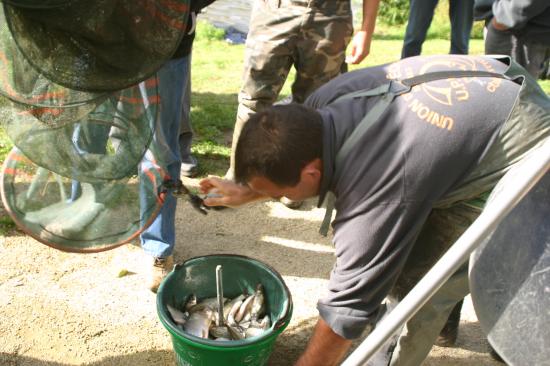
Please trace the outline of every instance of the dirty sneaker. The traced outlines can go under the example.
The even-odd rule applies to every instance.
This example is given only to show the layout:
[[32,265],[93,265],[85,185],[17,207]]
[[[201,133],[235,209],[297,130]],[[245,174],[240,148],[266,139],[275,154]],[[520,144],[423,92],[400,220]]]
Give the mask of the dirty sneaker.
[[181,175],[187,177],[193,177],[197,175],[198,171],[198,163],[197,159],[193,156],[189,154],[186,158],[182,159],[181,170]]
[[273,104],[276,105],[288,105],[293,103],[294,101],[293,95],[291,94],[286,97],[280,100]]
[[160,284],[166,275],[173,269],[174,263],[173,256],[169,256],[164,258],[153,257],[150,276],[149,280],[148,287],[152,292],[156,293]]

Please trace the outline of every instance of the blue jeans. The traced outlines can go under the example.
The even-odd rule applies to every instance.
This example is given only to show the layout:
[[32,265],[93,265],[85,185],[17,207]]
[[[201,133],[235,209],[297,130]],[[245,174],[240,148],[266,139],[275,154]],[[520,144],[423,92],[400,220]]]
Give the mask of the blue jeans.
[[[177,180],[180,176],[181,162],[179,138],[180,132],[185,129],[182,125],[189,124],[189,104],[190,64],[190,56],[169,61],[158,71],[160,104],[160,112],[150,150],[157,163],[165,169],[168,175],[167,179]],[[175,243],[175,223],[176,199],[169,191],[160,212],[154,221],[141,235],[141,245],[145,252],[152,256],[164,258],[172,254]],[[146,156],[142,163],[142,169],[153,163]],[[147,189],[142,184],[141,189]]]
[[[421,54],[422,46],[431,23],[438,0],[410,0],[410,11],[401,58],[416,56]],[[468,45],[473,22],[473,10],[474,0],[449,0],[449,14],[451,25],[451,39],[450,54],[468,54]]]
[[187,79],[183,96],[183,100],[181,112],[181,121],[179,135],[179,141],[180,155],[183,162],[188,162],[190,158],[191,154],[191,147],[192,143],[193,133],[192,127],[190,122],[191,90],[191,53],[188,57],[189,67],[187,67]]

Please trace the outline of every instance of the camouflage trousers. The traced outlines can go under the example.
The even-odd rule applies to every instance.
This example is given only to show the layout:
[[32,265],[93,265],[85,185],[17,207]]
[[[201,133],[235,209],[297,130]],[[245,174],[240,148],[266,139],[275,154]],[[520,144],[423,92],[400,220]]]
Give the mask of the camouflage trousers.
[[349,0],[254,0],[246,46],[242,87],[238,96],[239,103],[233,137],[230,169],[225,177],[233,179],[234,153],[240,132],[250,115],[272,105],[276,100],[286,80],[292,65],[296,70],[296,77],[291,86],[293,101],[301,103],[316,89],[338,75],[345,58],[345,50],[353,33],[351,5]]

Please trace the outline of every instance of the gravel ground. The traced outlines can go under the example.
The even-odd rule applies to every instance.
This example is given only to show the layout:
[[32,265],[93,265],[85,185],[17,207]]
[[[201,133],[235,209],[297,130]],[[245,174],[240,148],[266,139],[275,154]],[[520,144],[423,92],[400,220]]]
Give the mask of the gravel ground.
[[[0,253],[3,260],[0,273],[0,366],[129,365],[174,365],[174,355],[169,334],[159,322],[156,312],[155,296],[144,287],[146,258],[136,243],[105,252],[93,254],[71,254],[52,249],[18,232],[0,238]],[[316,232],[325,210],[314,208],[315,202],[311,200],[300,210],[293,211],[276,202],[259,203],[238,210],[232,209],[211,213],[206,216],[198,215],[186,202],[179,205],[177,217],[177,244],[175,254],[176,261],[181,262],[190,257],[218,253],[231,253],[251,256],[267,263],[280,272],[292,293],[294,305],[293,317],[287,329],[278,337],[269,365],[291,365],[304,348],[317,318],[316,301],[323,293],[334,260],[332,247],[329,239],[322,237]],[[424,365],[463,366],[502,365],[490,359],[487,342],[481,331],[470,302],[464,306],[458,342],[455,348],[434,347]],[[127,270],[129,275],[117,277],[121,270]],[[187,183],[197,184],[193,179]]]

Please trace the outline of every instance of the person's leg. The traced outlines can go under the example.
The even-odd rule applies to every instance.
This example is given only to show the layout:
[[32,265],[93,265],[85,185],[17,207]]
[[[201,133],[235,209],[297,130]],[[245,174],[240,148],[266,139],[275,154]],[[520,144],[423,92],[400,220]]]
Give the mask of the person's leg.
[[181,174],[188,177],[196,176],[198,162],[191,152],[193,133],[190,116],[191,96],[191,53],[187,58],[188,60],[187,73],[185,74],[183,83],[183,97],[181,115],[181,119],[179,141],[180,154],[182,163],[181,168]]
[[473,14],[474,0],[450,0],[449,5],[449,15],[451,23],[451,37],[450,54],[468,54],[470,35],[473,23]]
[[495,29],[491,24],[489,19],[486,25],[485,29],[486,31],[484,48],[485,46],[485,54],[490,55],[495,55],[499,54],[512,56],[513,42],[512,38],[512,34],[508,31],[500,31]]
[[303,32],[295,46],[294,55],[294,64],[296,71],[296,77],[291,87],[292,91],[293,102],[302,103],[315,90],[341,73],[345,58],[345,52],[353,34],[352,13],[349,1],[341,1],[327,2],[312,7],[310,17],[302,26]]
[[435,8],[439,0],[410,0],[410,11],[402,51],[401,58],[421,55],[422,45],[425,40],[427,32],[432,21]]
[[[343,68],[348,69],[345,61],[345,51],[353,33],[352,15],[350,2],[346,0],[340,0],[311,5],[308,9],[301,26],[302,31],[297,41],[294,45],[293,58],[296,75],[291,87],[291,98],[287,102],[302,103],[316,89],[341,73]],[[294,201],[282,196],[281,201],[287,208],[296,209],[302,206],[303,201]]]
[[[183,100],[183,83],[187,75],[189,64],[188,57],[175,60],[171,60],[158,71],[160,103],[160,113],[156,123],[156,129],[150,149],[157,164],[165,168],[167,175],[165,179],[172,180],[179,179],[181,163],[179,145],[180,120]],[[152,291],[156,291],[161,280],[171,268],[173,262],[172,255],[175,243],[175,221],[176,199],[169,191],[166,195],[165,200],[158,215],[151,224],[141,235],[141,244],[144,251],[152,257],[153,263],[149,287]],[[152,162],[145,160],[142,164],[142,173],[146,166]],[[143,192],[146,188],[142,185],[142,196],[149,194],[151,192]],[[142,206],[142,212],[148,212],[148,208]],[[141,217],[145,221],[149,217]]]
[[[392,290],[392,295],[400,300],[407,294],[460,236],[470,226],[480,213],[480,209],[464,204],[458,204],[446,209],[434,209],[424,225],[401,274]],[[468,277],[467,264],[464,264],[405,325],[392,355],[390,365],[419,365],[426,357],[456,304],[468,294]]]
[[543,65],[543,69],[541,75],[538,77],[542,80],[546,80],[550,79],[550,48],[548,51],[546,60]]
[[525,68],[525,67],[527,63],[526,52],[526,48],[524,43],[514,35],[510,33],[511,51],[510,55],[517,63]]
[[[107,143],[109,138],[110,126],[91,122],[85,119],[74,124],[74,128],[71,138],[73,145],[78,152],[84,154],[90,153],[101,154],[101,155],[105,154],[107,147]],[[74,178],[71,183],[71,192],[69,202],[73,202],[81,196],[82,192],[81,182]]]
[[420,365],[430,352],[435,340],[457,302],[462,300],[468,293],[468,266],[466,263],[460,270],[456,272],[420,310],[406,323],[405,327],[398,340],[390,362],[391,366],[398,366],[408,365],[413,366]]
[[455,306],[452,310],[443,328],[439,334],[435,344],[442,347],[450,347],[455,344],[457,339],[463,300],[460,300]]
[[550,47],[536,42],[532,42],[528,40],[518,41],[522,46],[524,59],[524,63],[520,63],[529,73],[534,79],[539,79],[543,73],[546,61],[548,60],[550,52]]
[[276,100],[285,82],[292,64],[291,51],[291,45],[295,40],[295,35],[301,19],[300,15],[296,14],[300,7],[294,7],[292,12],[289,5],[278,6],[279,1],[256,1],[254,5],[250,22],[250,29],[247,39],[246,44],[242,86],[238,98],[239,103],[233,134],[231,151],[230,166],[225,176],[226,179],[234,179],[235,151],[239,136],[242,129],[252,114],[272,105]]

